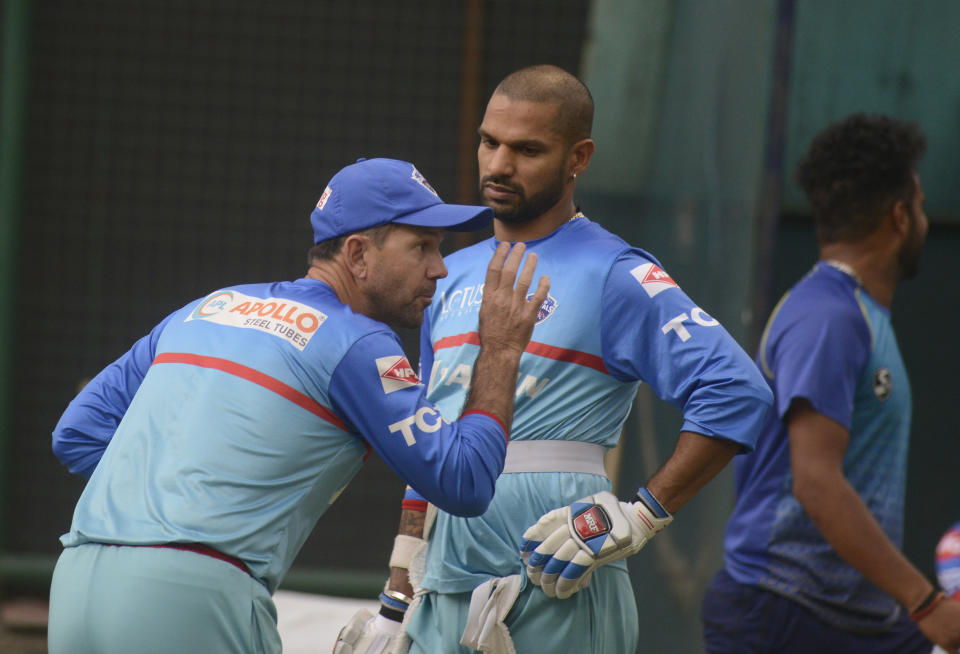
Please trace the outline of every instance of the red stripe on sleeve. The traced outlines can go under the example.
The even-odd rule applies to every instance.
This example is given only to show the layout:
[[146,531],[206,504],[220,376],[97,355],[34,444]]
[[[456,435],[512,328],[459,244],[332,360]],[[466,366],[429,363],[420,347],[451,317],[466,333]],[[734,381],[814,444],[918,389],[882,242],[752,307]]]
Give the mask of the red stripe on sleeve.
[[461,418],[468,415],[472,414],[476,414],[483,415],[489,418],[494,420],[500,427],[504,433],[506,441],[509,442],[510,438],[509,432],[500,418],[490,413],[484,411],[478,410],[470,410],[462,414]]

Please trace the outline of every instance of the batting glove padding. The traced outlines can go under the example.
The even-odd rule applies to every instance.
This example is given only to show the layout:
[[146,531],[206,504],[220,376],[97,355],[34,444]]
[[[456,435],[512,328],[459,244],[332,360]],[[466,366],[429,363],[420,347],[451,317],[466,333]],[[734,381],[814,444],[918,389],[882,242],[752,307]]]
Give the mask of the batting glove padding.
[[333,650],[333,654],[400,654],[408,651],[409,643],[404,643],[404,635],[402,631],[400,622],[388,619],[381,615],[375,615],[366,609],[360,609],[341,630]]
[[527,575],[534,584],[541,586],[547,596],[565,599],[588,585],[593,570],[602,565],[630,556],[638,551],[658,532],[674,519],[645,488],[641,488],[634,503],[621,502],[612,493],[604,491],[581,499],[568,506],[553,510],[540,518],[538,522],[527,529],[521,547],[521,555],[527,566]]

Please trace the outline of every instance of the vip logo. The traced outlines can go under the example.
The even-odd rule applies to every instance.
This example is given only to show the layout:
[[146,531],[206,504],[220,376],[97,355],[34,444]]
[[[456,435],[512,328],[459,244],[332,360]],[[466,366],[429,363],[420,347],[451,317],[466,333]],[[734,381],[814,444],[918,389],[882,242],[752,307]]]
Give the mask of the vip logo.
[[435,190],[422,174],[414,167],[412,167],[412,171],[411,178],[429,191],[435,196],[439,197],[438,193]]
[[328,186],[327,186],[322,194],[319,199],[316,206],[318,210],[323,210],[325,205],[329,199],[332,193],[332,189]]
[[655,264],[651,263],[646,263],[638,266],[630,271],[632,276],[636,279],[651,298],[663,291],[679,287],[676,283],[665,271]]
[[874,374],[872,382],[873,392],[880,402],[884,402],[890,395],[892,391],[892,376],[888,368],[882,367],[877,370]]
[[573,521],[574,528],[581,539],[585,540],[608,533],[610,528],[609,520],[601,507],[593,505],[575,518]]
[[410,363],[402,356],[377,357],[376,363],[385,395],[420,383],[418,378]]

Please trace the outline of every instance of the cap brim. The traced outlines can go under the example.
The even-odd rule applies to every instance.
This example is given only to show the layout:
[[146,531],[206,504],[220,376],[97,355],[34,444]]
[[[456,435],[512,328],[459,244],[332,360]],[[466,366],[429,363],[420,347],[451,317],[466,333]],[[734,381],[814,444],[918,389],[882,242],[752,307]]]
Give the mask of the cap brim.
[[391,222],[415,226],[447,229],[451,231],[476,231],[489,225],[493,218],[493,211],[489,207],[439,203],[395,219]]

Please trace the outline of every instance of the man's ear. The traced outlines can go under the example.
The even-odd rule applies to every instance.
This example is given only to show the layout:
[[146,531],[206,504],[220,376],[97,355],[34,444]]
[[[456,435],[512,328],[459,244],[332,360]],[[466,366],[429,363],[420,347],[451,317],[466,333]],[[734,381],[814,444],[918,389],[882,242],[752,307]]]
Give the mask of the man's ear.
[[372,246],[372,242],[367,236],[360,234],[352,234],[346,238],[342,247],[341,252],[345,264],[355,279],[365,279],[368,274],[368,263],[367,256],[368,252]]
[[571,148],[570,153],[572,161],[572,165],[571,174],[578,176],[588,168],[590,161],[595,149],[595,142],[588,138],[575,143]]
[[893,231],[902,239],[907,238],[911,231],[912,223],[912,217],[909,212],[906,202],[902,199],[896,199],[890,209],[890,218]]

